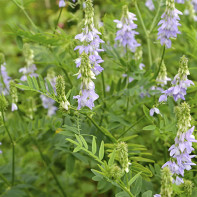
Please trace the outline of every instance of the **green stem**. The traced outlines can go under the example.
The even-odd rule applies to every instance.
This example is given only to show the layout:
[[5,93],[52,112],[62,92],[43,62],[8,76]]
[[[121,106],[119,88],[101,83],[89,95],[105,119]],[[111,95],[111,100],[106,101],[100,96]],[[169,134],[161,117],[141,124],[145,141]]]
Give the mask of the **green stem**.
[[152,32],[154,28],[157,21],[157,17],[158,18],[161,7],[161,1],[163,0],[159,0],[158,7],[156,14],[151,25],[149,32],[150,34]]
[[127,193],[129,193],[127,194],[131,197],[135,197],[134,196],[130,191],[129,189],[128,189],[122,184],[118,182],[118,184],[121,188],[121,189]]
[[144,115],[131,126],[118,137],[118,139],[125,135],[126,133],[136,125],[142,120],[145,118],[145,115]]
[[157,77],[160,71],[162,63],[164,58],[165,52],[165,45],[164,45],[161,58],[158,70],[155,77]]
[[23,12],[24,14],[32,25],[33,26],[36,28],[37,28],[33,21],[32,20],[27,13],[24,7],[16,2],[15,0],[12,0],[13,4],[14,2],[16,6],[20,8]]
[[102,80],[103,92],[104,99],[106,96],[106,91],[105,93],[106,88],[105,84],[104,75],[102,71],[101,73]]
[[32,140],[32,141],[37,148],[42,159],[45,164],[48,168],[54,179],[61,192],[64,197],[65,197],[67,196],[58,179],[56,175],[50,166],[47,160],[46,160],[44,155],[43,154],[41,149],[36,140],[32,137],[30,133],[29,134],[29,135]]
[[148,53],[150,67],[152,65],[152,61],[151,48],[150,42],[149,33],[147,30],[142,17],[141,13],[137,4],[137,1],[135,1],[135,7],[139,17],[140,21],[142,25],[142,27],[144,31],[146,37],[148,48]]
[[59,21],[62,13],[63,7],[61,7],[60,10],[57,21],[56,22],[55,29],[53,34],[55,34],[56,30],[58,26]]
[[61,63],[59,63],[62,69],[66,76],[71,87],[73,86],[72,82],[68,74],[67,70],[62,67]]
[[9,131],[7,126],[6,125],[5,121],[4,112],[5,111],[1,110],[2,114],[3,124],[8,135],[11,143],[12,145],[12,186],[14,186],[15,178],[15,145],[11,135]]
[[1,174],[0,173],[0,177],[9,187],[10,185],[7,179]]

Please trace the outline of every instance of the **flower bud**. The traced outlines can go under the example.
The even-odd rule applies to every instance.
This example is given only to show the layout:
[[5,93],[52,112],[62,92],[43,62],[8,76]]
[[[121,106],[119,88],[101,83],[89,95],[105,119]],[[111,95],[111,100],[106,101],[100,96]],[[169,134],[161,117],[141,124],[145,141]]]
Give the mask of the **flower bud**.
[[186,194],[186,196],[190,197],[192,195],[192,191],[194,184],[189,180],[185,180],[183,186],[184,190],[184,194]]
[[11,110],[14,111],[18,109],[17,105],[16,104],[18,101],[17,88],[16,89],[15,84],[12,80],[10,83],[10,94],[12,98],[12,106]]
[[67,110],[69,109],[70,104],[67,99],[65,93],[65,82],[62,76],[58,76],[56,80],[56,86],[57,98],[60,104],[60,108]]
[[116,147],[116,158],[119,162],[122,167],[127,174],[129,171],[129,166],[131,163],[129,162],[128,155],[128,147],[126,143],[124,142],[119,142]]
[[180,60],[180,66],[178,72],[178,74],[181,80],[186,80],[187,79],[187,75],[191,74],[190,73],[188,67],[188,60],[185,55],[183,55]]
[[175,109],[176,117],[177,117],[177,121],[178,133],[183,133],[187,131],[191,126],[191,122],[190,107],[185,101],[184,103],[182,103],[179,107],[178,105]]
[[8,103],[4,95],[2,94],[0,94],[0,111],[5,111],[7,109]]
[[161,189],[161,196],[164,197],[171,197],[173,192],[172,183],[172,174],[169,168],[168,167],[164,167],[162,170],[162,174]]
[[119,166],[115,165],[113,165],[110,170],[109,177],[115,180],[117,180],[121,178],[124,174],[124,172]]

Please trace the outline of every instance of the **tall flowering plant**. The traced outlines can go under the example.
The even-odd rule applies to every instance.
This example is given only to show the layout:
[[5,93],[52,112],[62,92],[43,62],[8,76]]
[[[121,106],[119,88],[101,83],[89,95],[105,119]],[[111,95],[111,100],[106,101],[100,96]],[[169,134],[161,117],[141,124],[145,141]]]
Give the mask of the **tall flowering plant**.
[[82,33],[75,36],[75,40],[76,39],[82,42],[82,45],[75,47],[75,50],[79,50],[80,57],[75,61],[76,65],[79,69],[78,76],[79,79],[80,77],[82,82],[81,85],[81,90],[79,95],[73,98],[78,99],[78,109],[82,109],[80,108],[86,106],[92,109],[94,106],[94,101],[99,97],[95,92],[95,85],[92,80],[96,78],[96,75],[100,74],[103,70],[103,69],[100,65],[103,61],[99,53],[104,50],[100,48],[100,44],[105,42],[98,36],[101,34],[95,27],[94,24],[94,10],[92,2],[92,0],[88,0],[86,1],[85,12],[85,19],[83,31]]

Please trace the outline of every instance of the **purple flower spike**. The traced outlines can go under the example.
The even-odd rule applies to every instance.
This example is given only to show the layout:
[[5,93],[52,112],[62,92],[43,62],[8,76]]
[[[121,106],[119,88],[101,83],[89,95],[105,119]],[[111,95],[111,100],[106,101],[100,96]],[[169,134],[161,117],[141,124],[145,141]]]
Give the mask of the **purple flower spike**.
[[192,166],[197,165],[190,160],[194,157],[196,156],[194,155],[190,155],[194,149],[192,146],[192,143],[197,143],[197,141],[194,136],[193,133],[195,127],[192,127],[192,128],[187,131],[188,132],[178,133],[176,138],[175,139],[175,144],[173,145],[169,148],[170,154],[171,158],[172,157],[171,161],[166,162],[162,167],[163,168],[166,166],[168,166],[173,175],[177,178],[172,181],[177,185],[179,185],[184,182],[182,177],[184,177],[184,171],[187,170],[191,170]]
[[160,40],[161,44],[162,45],[166,45],[167,48],[171,48],[171,42],[170,38],[176,38],[178,33],[179,35],[180,33],[179,29],[178,31],[178,26],[180,26],[179,20],[180,20],[179,16],[177,15],[182,15],[182,12],[181,12],[175,8],[174,1],[170,0],[167,0],[167,4],[166,9],[162,16],[160,17],[162,18],[159,23],[158,25],[160,26],[158,29],[158,39]]
[[135,52],[137,47],[141,45],[136,41],[135,36],[135,35],[140,34],[134,30],[135,28],[136,30],[137,26],[134,22],[136,19],[137,21],[136,15],[128,11],[128,7],[126,6],[124,6],[123,9],[123,13],[122,17],[120,21],[118,20],[114,20],[115,23],[117,23],[117,27],[119,30],[117,31],[115,41],[117,41],[119,42],[119,46],[123,46],[126,50],[127,47],[131,52]]

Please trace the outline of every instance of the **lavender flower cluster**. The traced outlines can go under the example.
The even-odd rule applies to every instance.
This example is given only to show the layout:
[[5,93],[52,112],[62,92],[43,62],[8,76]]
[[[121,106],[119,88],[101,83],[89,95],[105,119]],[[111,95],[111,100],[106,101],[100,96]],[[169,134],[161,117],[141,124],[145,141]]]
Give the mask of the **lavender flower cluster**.
[[158,30],[158,39],[160,40],[161,44],[161,45],[165,45],[167,48],[171,48],[171,42],[170,38],[176,38],[178,33],[179,35],[180,33],[179,29],[178,31],[178,26],[180,26],[179,20],[180,20],[179,14],[180,15],[182,15],[182,12],[181,12],[175,8],[175,4],[174,0],[167,0],[166,3],[166,9],[162,16],[160,17],[162,18],[159,23],[158,25],[161,25]]
[[180,99],[185,100],[185,97],[187,88],[195,84],[192,81],[187,79],[187,75],[189,75],[190,74],[188,68],[188,59],[184,56],[181,58],[179,71],[177,75],[175,76],[173,81],[171,83],[172,85],[173,86],[168,89],[162,92],[164,94],[160,96],[159,101],[159,102],[166,101],[168,96],[173,96],[174,100],[177,101],[180,97]]
[[141,45],[136,41],[135,36],[135,35],[140,34],[134,30],[135,28],[136,30],[137,26],[134,22],[136,19],[137,21],[136,15],[128,11],[128,7],[127,6],[123,6],[123,12],[121,20],[114,20],[115,23],[117,23],[117,28],[121,30],[119,30],[117,31],[115,41],[117,41],[119,42],[119,46],[123,46],[126,50],[128,48],[131,52],[135,52],[137,47]]
[[99,54],[100,52],[104,51],[104,50],[100,48],[100,44],[105,42],[98,36],[102,34],[94,27],[93,16],[94,18],[94,11],[92,3],[92,0],[87,0],[86,2],[85,13],[85,26],[82,33],[75,36],[75,40],[76,39],[82,42],[82,45],[77,46],[74,50],[79,50],[79,54],[82,55],[77,59],[76,60],[76,65],[79,69],[78,78],[81,78],[81,82],[82,81],[80,94],[73,98],[78,99],[78,109],[81,109],[81,107],[88,106],[91,110],[94,105],[94,101],[99,97],[95,92],[95,85],[92,79],[95,79],[95,75],[96,75],[100,74],[103,70],[103,69],[100,65],[100,63],[104,62]]
[[192,146],[193,141],[194,142],[196,143],[197,141],[192,133],[193,133],[195,127],[193,127],[186,132],[185,132],[178,134],[178,135],[175,139],[175,144],[173,145],[169,148],[170,154],[170,155],[172,158],[171,160],[165,163],[162,167],[163,168],[167,165],[170,169],[172,173],[172,174],[176,176],[176,179],[172,181],[178,185],[179,185],[185,181],[182,180],[184,179],[178,176],[180,175],[183,177],[184,177],[184,170],[190,170],[192,165],[197,165],[190,160],[195,157],[197,156],[195,155],[190,155],[191,153],[194,149]]

